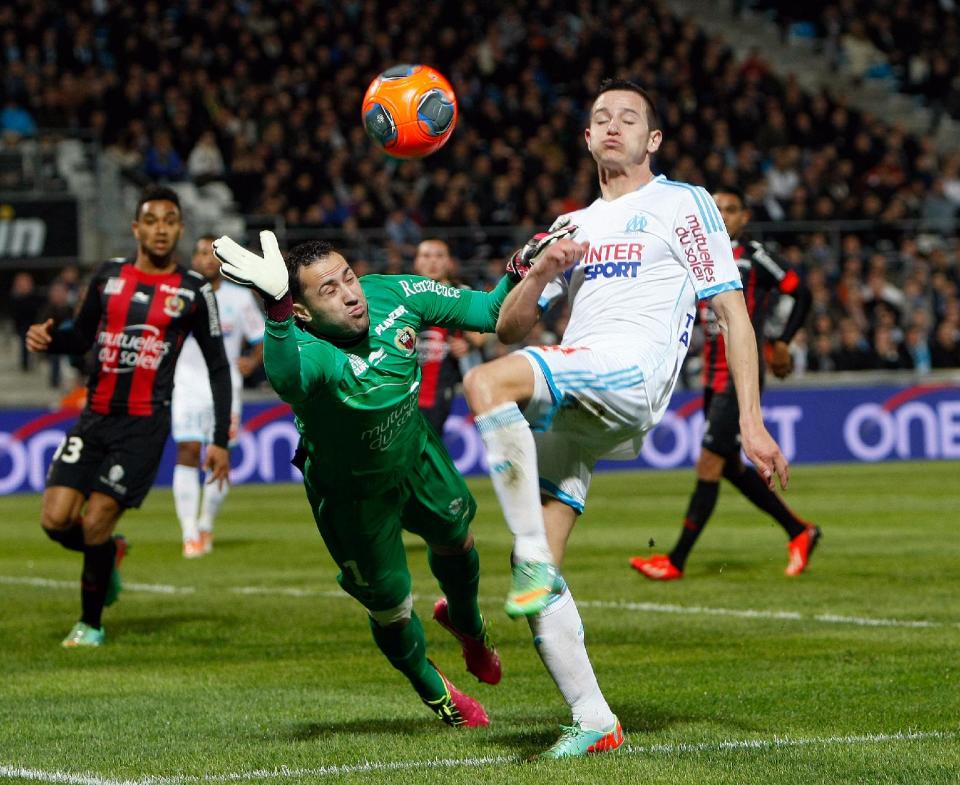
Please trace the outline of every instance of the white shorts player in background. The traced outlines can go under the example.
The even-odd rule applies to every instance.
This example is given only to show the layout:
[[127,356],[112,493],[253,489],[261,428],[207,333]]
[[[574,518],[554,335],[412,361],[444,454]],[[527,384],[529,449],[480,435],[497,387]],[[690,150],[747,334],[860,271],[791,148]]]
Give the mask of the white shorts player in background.
[[[212,550],[214,520],[229,489],[229,483],[201,485],[199,470],[202,445],[211,443],[213,423],[213,402],[206,365],[196,342],[190,337],[185,342],[176,367],[172,405],[172,436],[178,447],[173,482],[175,508],[182,530],[184,558],[196,558]],[[214,288],[233,385],[230,436],[230,446],[234,445],[239,428],[242,403],[242,382],[262,361],[264,318],[251,291],[223,280],[219,273],[219,263],[212,253],[213,236],[203,236],[196,242],[191,267],[209,280]],[[253,346],[253,351],[245,357],[240,354],[244,340]]]
[[744,450],[770,485],[775,472],[786,486],[788,463],[762,423],[759,400],[756,343],[724,223],[706,190],[653,175],[650,161],[663,139],[654,105],[642,88],[625,80],[604,81],[593,104],[584,139],[597,164],[601,197],[588,207],[559,218],[549,232],[518,251],[509,264],[523,281],[508,295],[500,311],[496,333],[504,343],[518,343],[553,302],[566,297],[572,308],[561,345],[529,347],[472,370],[465,379],[465,392],[485,445],[492,481],[514,540],[512,586],[505,605],[509,616],[527,616],[537,650],[570,707],[574,719],[543,757],[571,757],[616,749],[624,741],[620,724],[601,692],[584,645],[583,627],[575,602],[559,571],[573,526],[583,510],[594,466],[599,459],[633,459],[639,452],[645,435],[665,413],[687,350],[698,300],[709,298],[725,332],[728,361],[737,389]]

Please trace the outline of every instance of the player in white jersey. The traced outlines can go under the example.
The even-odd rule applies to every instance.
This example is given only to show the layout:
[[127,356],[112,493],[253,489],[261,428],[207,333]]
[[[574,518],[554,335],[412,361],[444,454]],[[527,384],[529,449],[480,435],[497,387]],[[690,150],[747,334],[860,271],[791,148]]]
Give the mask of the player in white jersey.
[[745,451],[771,486],[775,472],[785,486],[788,468],[781,451],[763,425],[759,403],[756,343],[724,224],[708,192],[652,174],[650,158],[663,138],[652,102],[639,86],[620,79],[602,84],[593,106],[584,139],[597,164],[602,197],[587,208],[559,218],[549,232],[519,251],[509,264],[523,280],[503,302],[497,326],[498,337],[507,344],[521,341],[547,307],[563,296],[572,304],[569,322],[559,346],[529,347],[470,371],[465,380],[466,395],[485,445],[494,487],[514,538],[513,581],[505,608],[510,616],[527,616],[539,654],[571,709],[573,720],[543,757],[570,757],[616,749],[624,741],[620,724],[603,697],[584,646],[582,622],[567,585],[559,573],[569,535],[584,506],[593,467],[600,458],[634,458],[647,432],[662,418],[688,347],[697,299],[709,298],[726,332],[728,359],[736,383]]
[[[229,483],[209,483],[201,487],[199,469],[202,445],[212,442],[213,404],[206,364],[196,342],[189,336],[183,346],[175,371],[172,404],[172,436],[177,445],[177,457],[173,480],[175,508],[181,526],[184,558],[196,558],[212,550],[214,521],[229,489]],[[242,401],[242,382],[262,361],[264,318],[251,291],[221,279],[218,262],[212,252],[213,236],[204,236],[197,241],[192,260],[193,269],[202,274],[213,286],[220,316],[226,353],[231,369],[232,399],[230,443],[233,447],[239,429]],[[253,346],[253,351],[244,357],[240,354],[244,340]]]

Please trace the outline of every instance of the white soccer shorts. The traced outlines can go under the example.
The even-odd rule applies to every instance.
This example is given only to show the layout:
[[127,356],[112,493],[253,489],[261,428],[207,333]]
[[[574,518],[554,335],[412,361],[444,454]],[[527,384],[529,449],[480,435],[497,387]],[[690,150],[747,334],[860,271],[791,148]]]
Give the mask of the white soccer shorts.
[[[188,386],[174,387],[171,411],[172,438],[176,443],[189,442],[198,442],[202,444],[212,444],[215,420],[212,396],[208,387],[205,394],[201,391]],[[229,444],[234,447],[239,434],[240,418],[242,406],[242,390],[234,388],[232,392]]]
[[519,351],[530,363],[535,377],[534,393],[523,414],[535,432],[541,490],[582,513],[595,464],[600,459],[631,460],[639,454],[645,435],[660,417],[650,409],[643,369],[634,361],[597,349],[554,345],[527,347]]

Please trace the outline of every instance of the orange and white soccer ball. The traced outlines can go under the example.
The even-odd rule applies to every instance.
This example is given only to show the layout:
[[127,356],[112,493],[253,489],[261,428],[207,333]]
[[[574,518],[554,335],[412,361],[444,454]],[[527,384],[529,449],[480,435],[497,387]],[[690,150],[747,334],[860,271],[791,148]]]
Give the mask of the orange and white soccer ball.
[[372,140],[386,153],[396,158],[416,158],[425,156],[437,151],[448,141],[456,125],[458,114],[456,97],[448,80],[433,68],[423,65],[397,65],[386,70],[372,81],[365,94],[362,106],[362,117],[365,130]]

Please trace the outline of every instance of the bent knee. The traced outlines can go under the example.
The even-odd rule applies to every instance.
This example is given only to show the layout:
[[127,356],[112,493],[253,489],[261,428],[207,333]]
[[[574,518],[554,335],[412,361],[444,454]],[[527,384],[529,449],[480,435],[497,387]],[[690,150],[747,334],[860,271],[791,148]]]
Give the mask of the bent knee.
[[412,594],[408,594],[397,606],[382,610],[372,610],[368,609],[368,613],[372,620],[380,627],[393,627],[404,626],[409,623],[412,617],[413,605]]
[[458,544],[448,545],[440,545],[429,543],[429,547],[432,552],[438,555],[445,556],[459,556],[469,553],[474,547],[474,538],[472,534],[468,532],[466,538]]

